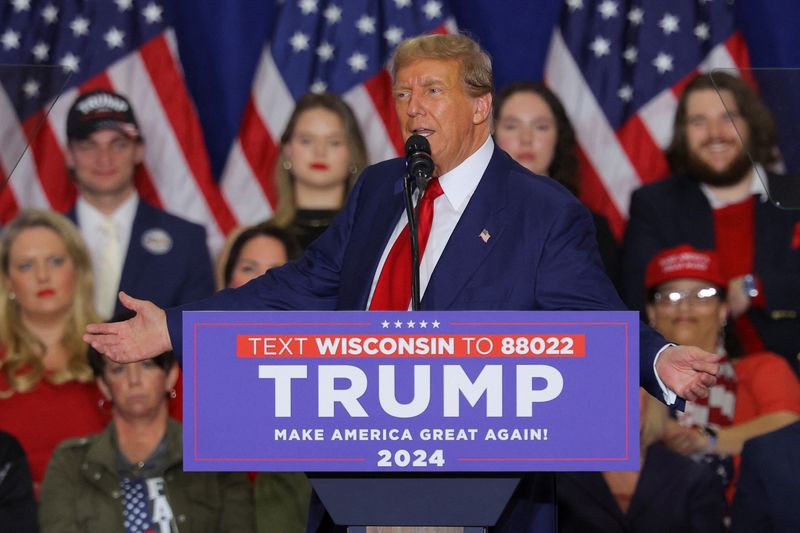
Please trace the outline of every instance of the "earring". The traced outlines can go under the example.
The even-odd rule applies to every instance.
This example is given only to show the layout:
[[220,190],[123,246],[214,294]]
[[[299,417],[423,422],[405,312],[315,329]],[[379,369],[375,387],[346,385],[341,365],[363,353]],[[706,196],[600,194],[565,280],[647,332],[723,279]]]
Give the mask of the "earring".
[[358,166],[354,164],[352,164],[349,168],[349,173],[353,175],[357,174],[358,170]]
[[100,398],[97,402],[97,406],[100,411],[105,411],[106,408],[110,409],[114,403],[110,400],[106,400],[105,398]]
[[177,393],[175,389],[171,389],[169,392],[169,395],[170,399],[174,399],[177,397]]
[[9,291],[8,294],[8,296],[9,300],[13,301],[16,299],[16,295],[13,291]]
[[287,171],[292,169],[292,164],[290,160],[286,159],[282,162],[282,167]]

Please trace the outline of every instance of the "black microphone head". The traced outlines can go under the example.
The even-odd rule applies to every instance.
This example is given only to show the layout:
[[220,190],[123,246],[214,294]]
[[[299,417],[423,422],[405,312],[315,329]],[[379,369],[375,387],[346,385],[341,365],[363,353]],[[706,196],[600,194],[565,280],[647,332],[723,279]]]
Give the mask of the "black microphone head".
[[415,134],[409,137],[405,144],[407,169],[410,176],[414,177],[421,192],[424,191],[433,173],[434,168],[429,141],[423,136]]

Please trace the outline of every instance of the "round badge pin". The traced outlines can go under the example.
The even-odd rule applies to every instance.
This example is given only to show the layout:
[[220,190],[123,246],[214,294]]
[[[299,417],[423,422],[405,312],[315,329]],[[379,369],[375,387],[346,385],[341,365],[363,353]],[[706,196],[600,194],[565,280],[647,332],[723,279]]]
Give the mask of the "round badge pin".
[[173,243],[171,236],[164,230],[159,228],[155,228],[146,231],[142,236],[141,242],[144,248],[151,253],[157,255],[162,255],[167,253],[171,250]]

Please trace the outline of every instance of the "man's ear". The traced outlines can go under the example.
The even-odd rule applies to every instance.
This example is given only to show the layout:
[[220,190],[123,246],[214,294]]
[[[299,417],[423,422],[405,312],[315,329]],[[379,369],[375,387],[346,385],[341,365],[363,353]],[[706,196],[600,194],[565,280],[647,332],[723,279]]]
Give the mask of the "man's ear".
[[484,95],[473,98],[474,104],[473,123],[477,125],[489,120],[492,112],[492,105],[493,101],[491,92]]

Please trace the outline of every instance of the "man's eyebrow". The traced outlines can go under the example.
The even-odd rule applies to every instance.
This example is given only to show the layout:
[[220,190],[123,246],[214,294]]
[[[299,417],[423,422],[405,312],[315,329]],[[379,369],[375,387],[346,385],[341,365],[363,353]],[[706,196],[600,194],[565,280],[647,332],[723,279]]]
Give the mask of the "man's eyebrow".
[[[444,80],[441,78],[433,76],[429,76],[424,78],[420,81],[419,85],[423,87],[428,87],[432,85],[440,84],[444,84]],[[392,90],[407,89],[411,86],[408,84],[395,84]]]

